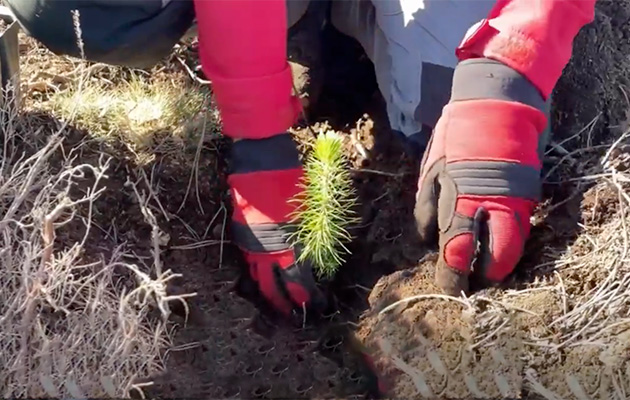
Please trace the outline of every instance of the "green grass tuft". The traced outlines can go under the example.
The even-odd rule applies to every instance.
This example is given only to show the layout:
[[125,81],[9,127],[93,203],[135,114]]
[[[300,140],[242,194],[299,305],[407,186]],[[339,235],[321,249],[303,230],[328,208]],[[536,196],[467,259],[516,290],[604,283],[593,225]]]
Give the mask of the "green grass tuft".
[[299,261],[309,260],[313,263],[316,275],[320,278],[332,278],[344,260],[341,253],[350,254],[344,243],[350,241],[351,237],[347,230],[348,225],[356,220],[353,209],[356,199],[347,161],[343,152],[343,139],[339,134],[331,131],[318,135],[304,164],[305,173],[302,185],[303,192],[294,201],[300,202],[292,220],[296,225],[296,229],[291,238],[293,242],[301,246],[302,250]]

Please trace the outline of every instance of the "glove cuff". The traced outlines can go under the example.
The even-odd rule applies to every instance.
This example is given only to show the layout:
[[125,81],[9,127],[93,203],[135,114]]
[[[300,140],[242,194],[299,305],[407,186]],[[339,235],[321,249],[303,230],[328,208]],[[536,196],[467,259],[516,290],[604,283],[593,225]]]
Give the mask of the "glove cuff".
[[282,252],[291,249],[287,239],[291,231],[290,221],[297,205],[293,200],[301,190],[300,183],[303,173],[296,146],[289,134],[281,134],[268,139],[256,140],[241,140],[234,143],[231,153],[231,169],[228,179],[233,206],[231,229],[231,235],[235,243],[243,250],[252,253]]
[[[546,104],[538,89],[523,75],[501,62],[485,58],[478,58],[461,61],[455,69],[451,98],[435,128],[435,133],[430,147],[437,148],[434,157],[446,156],[449,162],[466,161],[501,161],[514,162],[539,169],[541,165],[539,153],[540,141],[544,140],[542,133],[547,125]],[[431,165],[433,160],[427,159],[427,164]]]
[[498,61],[486,58],[478,58],[461,61],[454,70],[451,102],[482,99],[493,99],[521,103],[543,112],[545,111],[545,101],[537,88],[525,77],[517,71]]
[[262,139],[271,137],[290,128],[297,120],[302,107],[299,99],[292,94],[292,74],[288,62],[286,68],[277,74],[261,77],[241,79],[230,79],[214,75],[212,79],[214,96],[221,112],[222,125],[224,134],[232,138]]

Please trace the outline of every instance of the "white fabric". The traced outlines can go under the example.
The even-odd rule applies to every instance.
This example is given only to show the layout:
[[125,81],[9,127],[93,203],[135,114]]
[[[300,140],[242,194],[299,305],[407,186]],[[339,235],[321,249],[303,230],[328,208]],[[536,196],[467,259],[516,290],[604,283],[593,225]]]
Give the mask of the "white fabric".
[[392,129],[398,130],[408,135],[421,131],[421,124],[417,110],[421,101],[422,63],[429,63],[454,68],[457,62],[455,50],[470,27],[484,19],[495,4],[494,0],[333,0],[332,11],[332,22],[337,29],[357,39],[363,46],[368,56],[374,62],[379,87],[388,104],[388,115]]
[[[422,122],[420,105],[422,89],[423,62],[433,64],[453,69],[457,63],[455,51],[469,29],[486,17],[497,0],[332,0],[331,21],[338,30],[358,40],[374,64],[379,88],[387,103],[387,111],[392,129],[400,131],[408,136],[421,131]],[[309,0],[287,0],[289,27],[299,20],[306,10]],[[450,93],[450,86],[443,89]]]
[[[470,27],[484,18],[496,2],[493,0],[370,0],[375,10],[375,26],[372,34],[376,36],[380,46],[375,46],[375,51],[386,52],[387,55],[375,54],[374,61],[377,72],[380,76],[379,83],[388,105],[388,114],[392,128],[408,135],[421,131],[421,123],[416,116],[421,100],[422,63],[430,63],[452,68],[457,64],[455,50]],[[367,7],[366,0],[355,0],[358,7]],[[343,0],[340,4],[348,2]]]

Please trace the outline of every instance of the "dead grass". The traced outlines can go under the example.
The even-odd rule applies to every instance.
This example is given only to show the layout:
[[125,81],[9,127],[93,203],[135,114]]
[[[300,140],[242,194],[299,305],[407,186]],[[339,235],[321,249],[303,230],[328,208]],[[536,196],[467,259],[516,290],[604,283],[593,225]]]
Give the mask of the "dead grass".
[[69,118],[72,112],[76,112],[75,122],[94,136],[110,140],[128,139],[130,143],[139,148],[149,148],[154,133],[171,131],[175,136],[192,135],[198,127],[198,119],[204,105],[204,94],[166,80],[159,80],[149,83],[141,75],[136,75],[129,81],[121,82],[113,85],[103,82],[87,85],[80,93],[74,88],[53,95],[49,101],[53,114],[63,119]]
[[53,115],[62,120],[67,120],[75,112],[74,123],[95,138],[109,142],[123,142],[135,153],[144,156],[144,164],[152,160],[147,154],[169,148],[175,151],[181,151],[183,143],[196,142],[205,121],[217,125],[217,113],[203,110],[211,110],[202,91],[193,90],[180,82],[164,79],[150,79],[139,74],[133,74],[131,79],[113,84],[104,80],[92,82],[82,89],[75,87],[53,94],[48,101],[42,105],[43,110],[49,108]]
[[165,154],[177,158],[186,148],[196,148],[202,132],[218,135],[220,131],[220,117],[212,102],[210,88],[192,80],[179,64],[161,64],[148,71],[131,69],[101,64],[86,64],[81,60],[55,55],[32,39],[21,34],[20,39],[21,52],[22,82],[26,109],[48,112],[62,121],[71,121],[74,126],[82,129],[92,138],[113,145],[123,145],[133,154],[137,165],[146,166],[155,160],[155,154]]
[[[186,296],[167,296],[166,284],[177,276],[161,265],[160,231],[147,204],[155,195],[154,188],[145,193],[145,183],[128,182],[153,233],[153,259],[151,263],[138,259],[135,251],[123,245],[101,252],[96,251],[91,238],[95,204],[108,189],[104,182],[110,172],[111,159],[103,154],[87,164],[83,158],[84,142],[70,148],[63,143],[71,125],[83,127],[93,139],[122,143],[135,153],[137,164],[148,164],[156,152],[181,151],[193,138],[196,146],[203,138],[202,128],[216,121],[216,115],[207,104],[202,93],[163,77],[150,80],[141,73],[133,73],[134,79],[115,83],[99,70],[75,60],[59,60],[37,46],[26,50],[21,62],[30,66],[46,57],[65,67],[23,82],[28,97],[26,109],[52,112],[61,121],[54,131],[35,123],[21,110],[1,110],[0,197],[0,363],[0,396],[5,397],[127,397],[134,391],[142,395],[142,388],[164,368],[163,352],[170,346],[169,303],[173,301],[185,302]],[[67,228],[81,226],[82,239],[68,242]],[[113,71],[108,66],[107,73],[124,74],[119,69]],[[37,85],[37,79],[45,80],[46,85]]]
[[[156,288],[164,287],[168,276],[162,274],[153,279],[151,273],[127,261],[125,247],[118,247],[109,255],[86,254],[86,243],[91,233],[93,204],[107,188],[101,184],[108,172],[109,160],[102,156],[96,165],[82,164],[79,158],[79,146],[66,155],[60,168],[51,168],[51,159],[59,157],[66,126],[55,132],[46,132],[30,126],[13,111],[11,115],[3,114],[3,149],[0,160],[0,255],[2,267],[0,271],[0,355],[0,392],[3,397],[71,397],[126,396],[134,389],[141,390],[138,383],[162,369],[161,354],[170,341],[165,320],[150,318],[153,303],[163,301],[164,294]],[[85,230],[82,240],[60,247],[55,239],[58,232],[81,220]],[[137,278],[126,290],[116,280],[121,271]],[[90,183],[79,196],[72,194],[79,185],[85,185],[86,180]],[[35,147],[35,151],[29,154],[22,149]],[[28,137],[20,136],[19,132],[27,132]]]

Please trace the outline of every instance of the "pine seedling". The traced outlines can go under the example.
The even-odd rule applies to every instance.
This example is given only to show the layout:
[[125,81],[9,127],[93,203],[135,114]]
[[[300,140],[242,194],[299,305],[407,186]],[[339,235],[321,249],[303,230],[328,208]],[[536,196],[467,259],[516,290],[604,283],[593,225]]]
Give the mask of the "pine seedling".
[[347,230],[348,225],[356,221],[353,209],[356,199],[348,166],[348,162],[343,153],[343,138],[333,130],[317,135],[304,164],[304,177],[301,184],[302,192],[293,200],[299,203],[292,220],[296,228],[290,239],[301,247],[301,252],[298,261],[308,260],[313,263],[314,270],[318,278],[332,278],[344,261],[341,253],[351,254],[344,243],[350,241],[351,237]]

